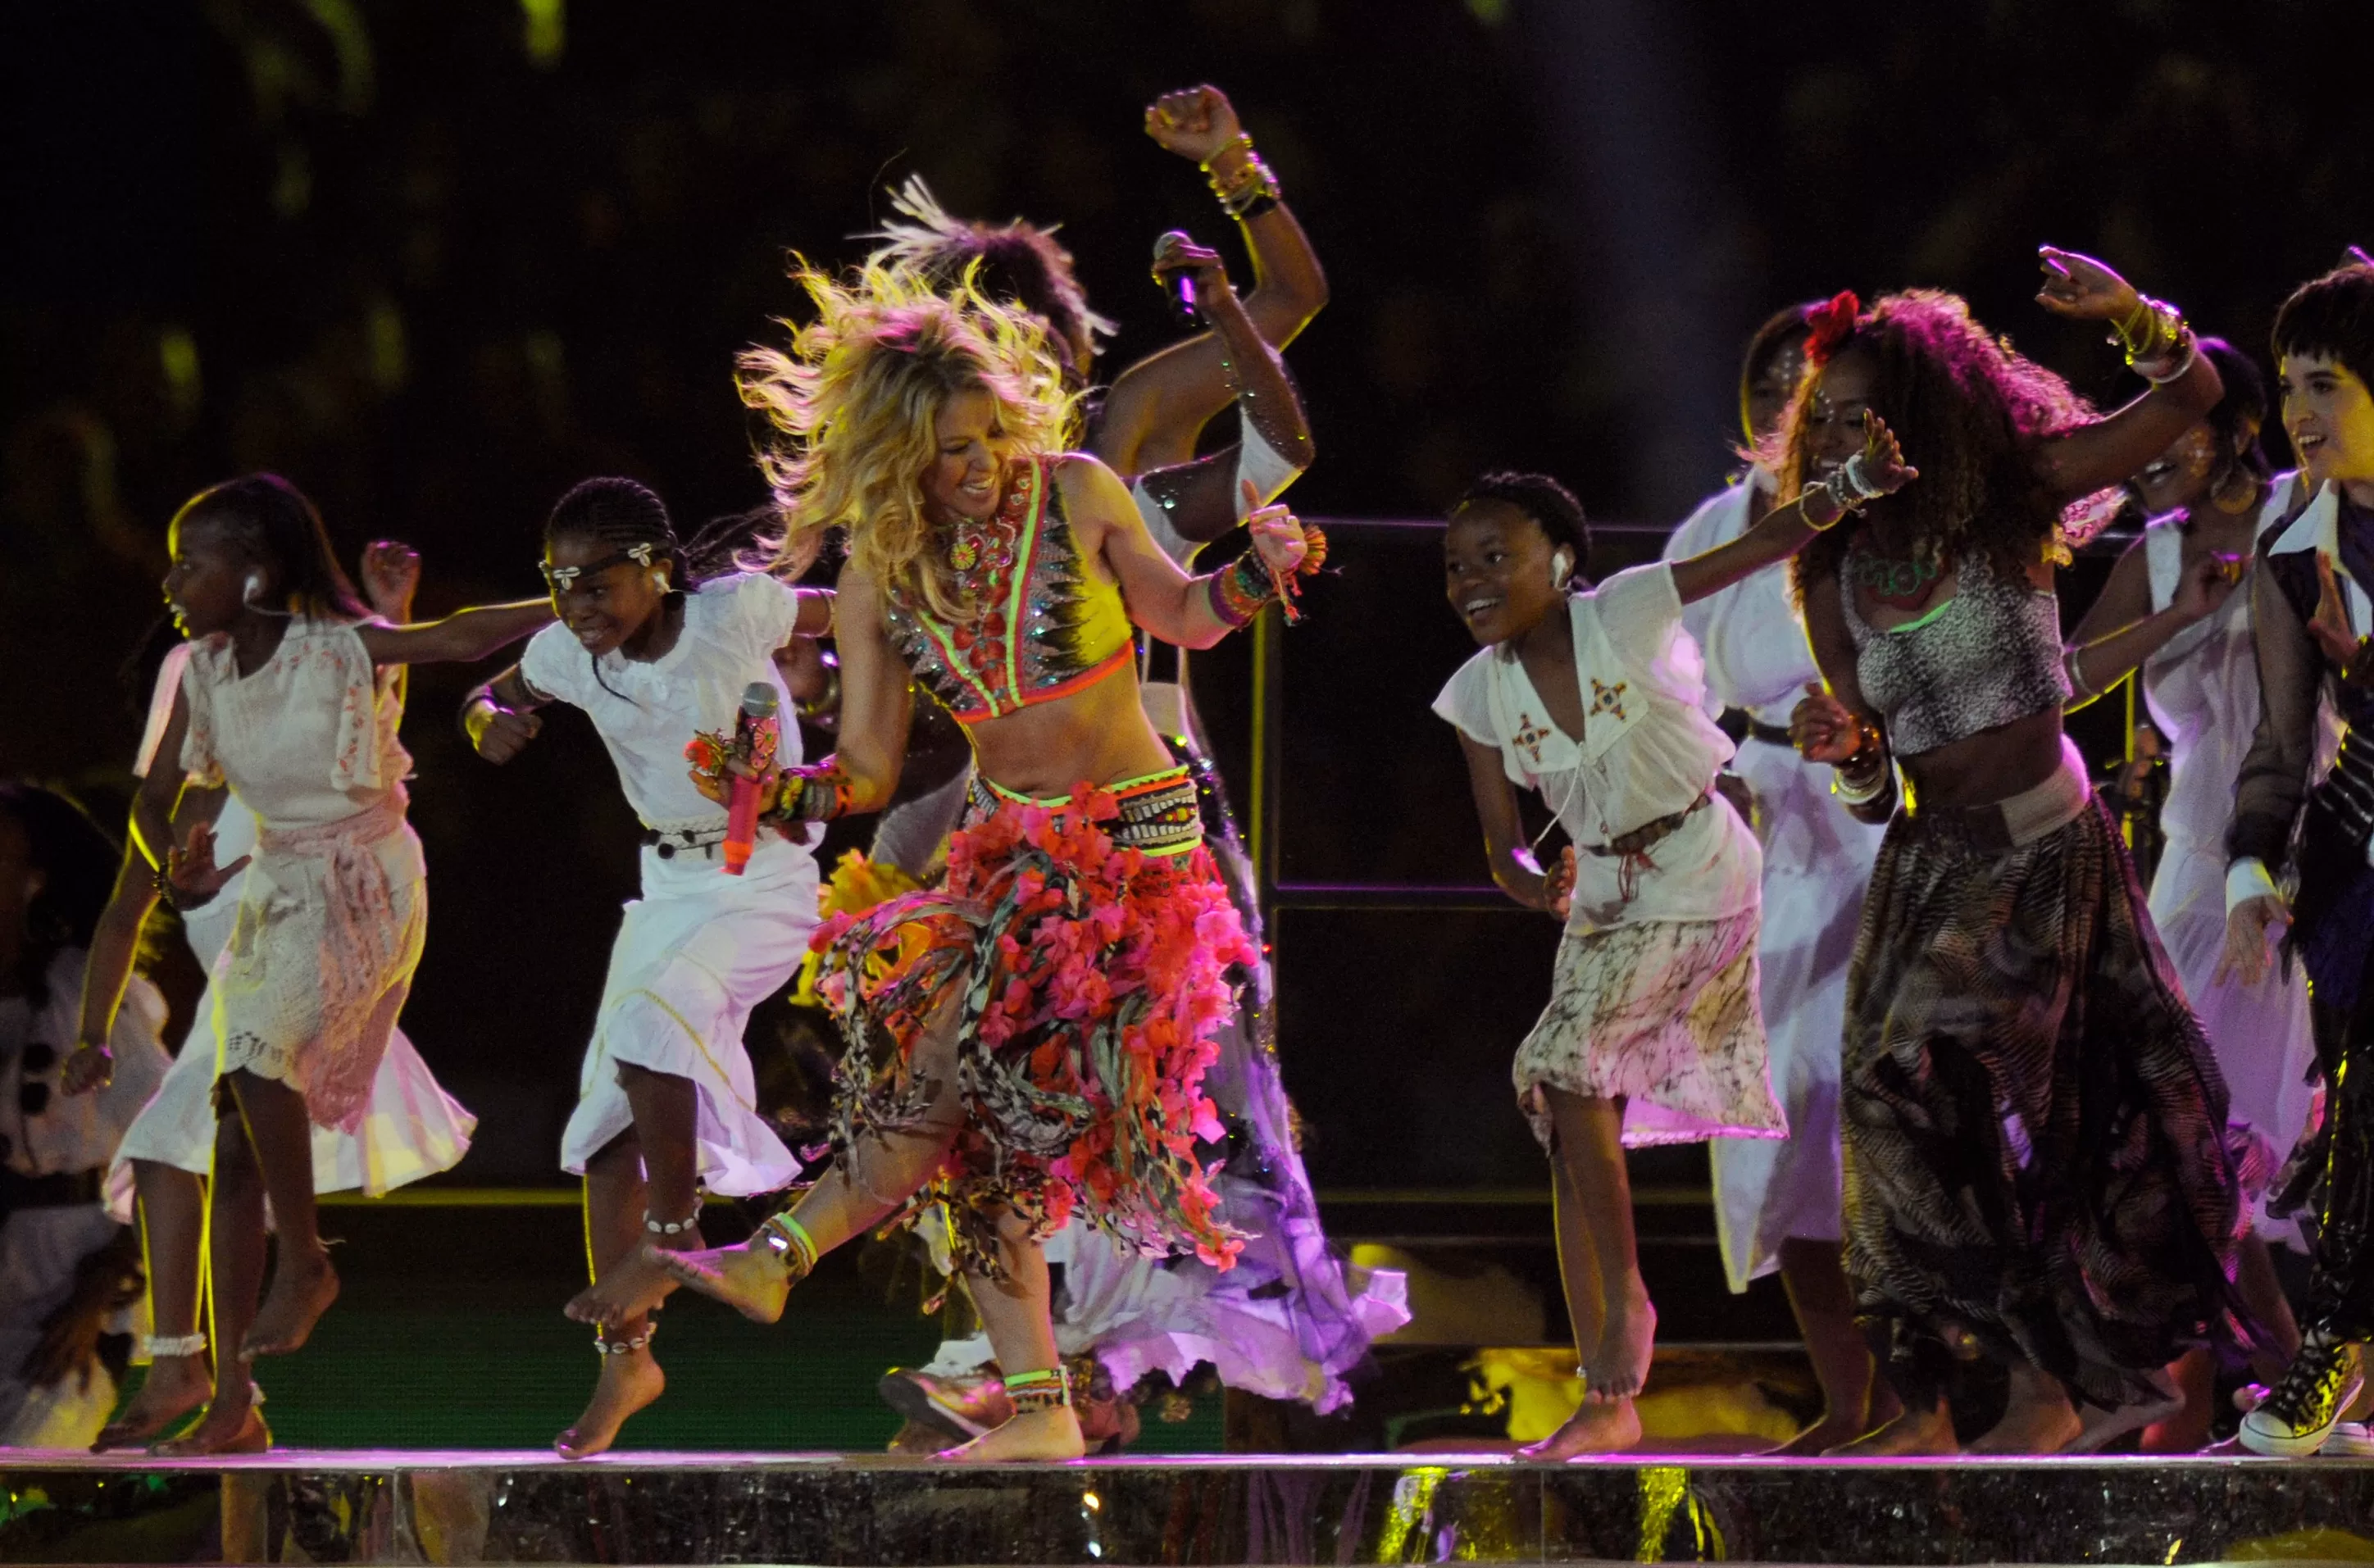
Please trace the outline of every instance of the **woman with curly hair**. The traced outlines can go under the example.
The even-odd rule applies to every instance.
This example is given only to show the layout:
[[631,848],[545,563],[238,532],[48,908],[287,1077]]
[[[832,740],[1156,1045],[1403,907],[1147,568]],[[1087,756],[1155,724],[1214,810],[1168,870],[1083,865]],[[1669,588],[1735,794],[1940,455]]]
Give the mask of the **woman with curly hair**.
[[979,1460],[1076,1457],[1084,1446],[1052,1324],[1043,1237],[1073,1213],[1150,1251],[1187,1251],[1225,1270],[1243,1243],[1221,1223],[1195,1146],[1219,1130],[1200,1086],[1240,969],[1257,958],[1205,848],[1191,772],[1175,763],[1139,704],[1133,629],[1203,648],[1248,623],[1314,559],[1316,538],[1280,508],[1252,515],[1252,552],[1215,574],[1191,579],[1154,544],[1122,484],[1097,459],[1066,451],[1075,405],[1040,322],[965,284],[942,297],[910,275],[868,265],[847,285],[804,266],[798,275],[818,313],[784,351],[745,355],[744,395],[779,431],[762,462],[796,536],[832,527],[849,534],[836,616],[844,689],[837,755],[821,765],[761,775],[777,821],[792,825],[880,808],[901,768],[912,680],[931,688],[968,729],[978,770],[965,825],[952,838],[946,890],[911,894],[818,931],[828,960],[819,990],[840,1017],[848,1048],[836,1078],[833,1169],[743,1248],[662,1258],[674,1277],[768,1321],[820,1254],[876,1226],[937,1207],[1001,1365],[1013,1418],[954,1453]]
[[[2227,1345],[2245,1333],[2230,1287],[2239,1211],[2223,1081],[2156,934],[2119,832],[2062,731],[2064,705],[2160,646],[2180,625],[2171,611],[2074,649],[2063,645],[2051,583],[2069,540],[2108,509],[2089,499],[2142,468],[2218,402],[2220,380],[2173,309],[2143,297],[2100,263],[2046,248],[2041,303],[2060,315],[2109,322],[2153,388],[2117,413],[2098,417],[2056,376],[2009,350],[1950,295],[1921,290],[1888,296],[1865,314],[1843,295],[1814,322],[1808,376],[1773,447],[1783,497],[1844,462],[1870,409],[1898,431],[1922,483],[1814,541],[1792,569],[1824,682],[1792,716],[1799,750],[1836,767],[1835,790],[1863,821],[1892,819],[1874,870],[1849,976],[1841,1083],[1849,1268],[1863,1319],[1882,1335],[1903,1414],[1846,1448],[1863,1454],[1951,1452],[1956,1441],[1945,1381],[1952,1360],[1990,1356],[2010,1371],[2009,1408],[1972,1451],[2028,1454],[2096,1446],[2174,1408],[2159,1370],[2195,1344]],[[2189,608],[2215,607],[2233,586],[2220,574]]]

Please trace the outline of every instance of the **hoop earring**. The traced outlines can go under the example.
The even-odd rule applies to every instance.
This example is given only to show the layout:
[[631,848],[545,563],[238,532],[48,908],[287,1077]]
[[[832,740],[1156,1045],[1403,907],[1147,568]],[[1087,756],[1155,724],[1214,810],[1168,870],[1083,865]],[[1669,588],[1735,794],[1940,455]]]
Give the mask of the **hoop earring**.
[[2228,515],[2239,515],[2250,510],[2258,499],[2259,485],[2255,477],[2239,461],[2228,464],[2225,473],[2212,486],[2211,500],[2217,509]]

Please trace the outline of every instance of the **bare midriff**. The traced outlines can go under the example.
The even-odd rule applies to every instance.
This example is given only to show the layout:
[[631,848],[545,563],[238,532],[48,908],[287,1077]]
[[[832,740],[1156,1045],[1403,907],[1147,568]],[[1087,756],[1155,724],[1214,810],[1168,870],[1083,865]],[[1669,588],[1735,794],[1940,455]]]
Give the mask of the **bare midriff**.
[[1102,680],[1054,700],[1040,702],[1003,716],[969,722],[966,727],[981,777],[1013,793],[1046,797],[1068,794],[1082,783],[1106,785],[1142,778],[1174,766],[1174,759],[1143,710],[1134,661],[1124,661]]
[[2063,715],[2056,707],[1913,755],[1898,758],[1922,808],[1952,808],[1982,805],[2008,799],[2043,783],[2063,763]]

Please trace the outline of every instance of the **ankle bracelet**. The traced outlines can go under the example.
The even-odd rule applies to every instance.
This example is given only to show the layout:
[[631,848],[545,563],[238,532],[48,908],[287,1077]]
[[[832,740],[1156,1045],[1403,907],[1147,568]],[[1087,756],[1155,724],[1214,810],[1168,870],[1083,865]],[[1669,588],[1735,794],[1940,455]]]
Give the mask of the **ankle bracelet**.
[[777,1256],[794,1281],[805,1278],[813,1270],[818,1256],[817,1248],[808,1232],[786,1211],[772,1216],[758,1228],[758,1235]]
[[142,1355],[150,1360],[196,1355],[203,1352],[209,1343],[206,1334],[201,1331],[177,1337],[140,1336],[140,1349]]
[[624,1355],[643,1348],[650,1342],[655,1331],[655,1324],[647,1325],[643,1334],[630,1340],[609,1340],[598,1334],[594,1342],[598,1354],[604,1356]]
[[1028,1414],[1071,1407],[1073,1402],[1070,1375],[1065,1368],[1060,1367],[1013,1374],[1003,1377],[1003,1386],[1017,1415]]
[[676,1222],[662,1222],[655,1220],[648,1210],[644,1212],[643,1221],[647,1232],[654,1235],[673,1236],[688,1232],[697,1232],[699,1214],[697,1205],[692,1214],[684,1220]]

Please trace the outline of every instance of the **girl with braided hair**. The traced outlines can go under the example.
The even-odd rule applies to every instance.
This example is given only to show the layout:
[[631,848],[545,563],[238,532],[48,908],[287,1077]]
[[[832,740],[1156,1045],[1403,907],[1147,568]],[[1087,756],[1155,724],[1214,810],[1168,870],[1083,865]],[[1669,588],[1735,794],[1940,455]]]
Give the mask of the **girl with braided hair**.
[[1923,482],[1816,541],[1792,568],[1824,686],[1812,687],[1791,722],[1801,753],[1836,767],[1835,790],[1862,821],[1887,820],[1850,966],[1841,1074],[1848,1270],[1863,1319],[1879,1336],[1903,1413],[1842,1451],[1869,1454],[1952,1452],[1957,1443],[1945,1386],[1955,1360],[1987,1355],[2010,1369],[2007,1413],[1972,1451],[2034,1454],[2095,1447],[2175,1408],[2159,1370],[2195,1344],[2230,1350],[2251,1333],[2231,1285],[2239,1209],[2223,1080],[2153,929],[2126,849],[2062,730],[2071,696],[2099,689],[2231,592],[2231,577],[2204,573],[2182,607],[2073,647],[2063,642],[2051,581],[2067,544],[2110,509],[2097,503],[2217,404],[2219,378],[2177,315],[2093,260],[2046,248],[2041,304],[2062,315],[2109,324],[2153,387],[2125,408],[2098,418],[2058,377],[2009,350],[1951,296],[1921,289],[1885,297],[1867,313],[1847,294],[1818,313],[1808,346],[1813,364],[1769,451],[1784,498],[1839,468],[1867,410],[1897,429]]
[[952,838],[946,891],[907,895],[818,932],[828,963],[818,989],[840,1017],[848,1048],[836,1080],[833,1169],[743,1249],[659,1257],[678,1279],[770,1322],[822,1251],[935,1206],[996,1353],[1013,1418],[954,1453],[975,1460],[1076,1457],[1084,1447],[1052,1324],[1043,1237],[1074,1215],[1149,1251],[1187,1251],[1225,1270],[1243,1243],[1220,1222],[1196,1145],[1221,1130],[1200,1085],[1240,968],[1256,957],[1203,842],[1193,783],[1140,708],[1133,627],[1185,646],[1210,647],[1279,596],[1318,541],[1280,508],[1252,512],[1252,552],[1217,573],[1191,579],[1154,544],[1124,486],[1095,457],[1065,451],[1075,408],[1042,322],[962,283],[950,297],[931,292],[911,274],[868,266],[846,283],[805,267],[798,275],[817,313],[784,350],[745,356],[744,395],[770,416],[780,439],[763,461],[796,535],[838,526],[850,536],[838,605],[844,693],[836,757],[766,779],[787,825],[877,809],[897,785],[913,680],[931,687],[969,731],[978,772],[965,825]]
[[[607,1450],[626,1419],[661,1396],[666,1380],[651,1349],[652,1310],[673,1286],[643,1247],[697,1247],[701,1189],[742,1197],[790,1187],[800,1167],[758,1110],[743,1033],[754,1006],[790,981],[817,921],[817,868],[804,836],[765,835],[740,875],[724,874],[725,813],[685,781],[684,743],[698,729],[732,731],[745,692],[756,683],[772,688],[783,715],[792,708],[773,655],[794,636],[820,637],[830,626],[829,596],[748,572],[693,579],[661,497],[630,479],[591,478],[563,495],[546,523],[544,571],[559,621],[531,640],[521,660],[465,699],[462,722],[478,754],[498,765],[512,759],[541,727],[535,709],[559,700],[584,710],[611,755],[629,801],[642,822],[641,896],[626,907],[561,1153],[562,1168],[582,1177],[592,1283],[565,1308],[571,1318],[594,1325],[601,1362],[595,1392],[582,1417],[555,1441],[565,1458]],[[797,726],[782,722],[780,744],[798,762]]]

